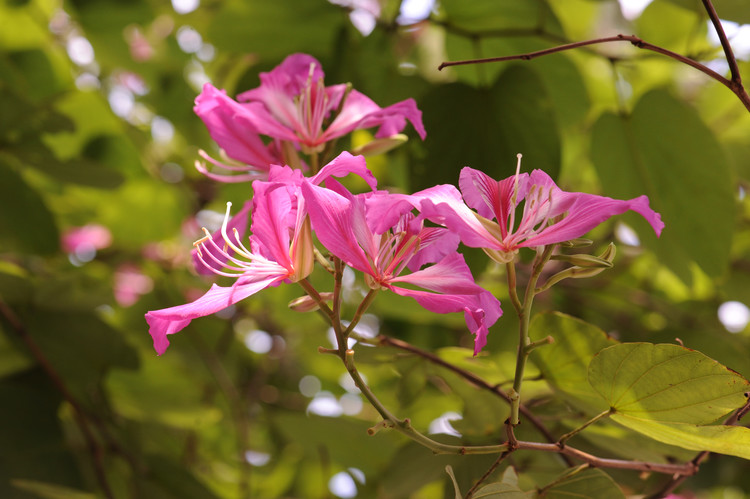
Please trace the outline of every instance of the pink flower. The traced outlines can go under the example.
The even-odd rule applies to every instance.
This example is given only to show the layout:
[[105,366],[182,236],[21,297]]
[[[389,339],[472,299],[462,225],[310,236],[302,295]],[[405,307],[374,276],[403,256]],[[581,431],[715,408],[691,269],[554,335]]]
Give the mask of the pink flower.
[[107,227],[97,224],[89,224],[84,226],[71,228],[65,231],[61,238],[61,244],[63,251],[78,256],[86,254],[95,254],[96,250],[108,247],[112,242],[112,237],[111,233]]
[[[221,240],[217,242],[205,228],[205,237],[196,243],[198,260],[215,274],[236,278],[236,282],[231,287],[222,287],[214,284],[206,294],[191,303],[146,313],[146,318],[156,351],[161,356],[169,345],[168,335],[181,331],[194,319],[220,311],[264,289],[285,282],[297,282],[311,273],[314,263],[312,233],[303,196],[298,195],[302,175],[286,167],[274,167],[269,182],[257,181],[253,183],[252,217],[251,234],[246,247],[238,229],[230,226],[230,203],[220,232]],[[321,182],[332,176],[344,176],[349,173],[362,173],[374,188],[374,176],[365,168],[364,158],[344,153],[319,171],[310,181]],[[246,221],[249,213],[242,215]]]
[[[475,355],[485,346],[488,329],[502,314],[499,302],[488,292],[476,284],[462,256],[456,252],[458,238],[444,228],[424,227],[423,220],[413,215],[411,210],[420,194],[411,199],[382,192],[353,195],[336,182],[328,182],[330,189],[322,188],[305,181],[302,185],[302,192],[308,206],[312,226],[320,242],[333,254],[340,258],[349,266],[364,273],[366,282],[371,289],[387,289],[400,295],[413,298],[426,309],[437,313],[464,312],[468,327],[475,336]],[[428,291],[407,288],[402,285],[417,286]],[[431,263],[435,264],[425,268],[421,267]],[[407,268],[412,273],[403,273]]]
[[[210,260],[213,265],[207,266],[199,256],[199,250],[195,249],[192,253],[194,267],[199,274],[207,275],[213,273],[215,264],[226,262],[226,256],[231,255],[234,250],[230,247],[222,250],[224,238],[222,232],[234,233],[236,231],[239,237],[244,237],[247,227],[251,209],[252,201],[247,201],[241,210],[229,220],[224,230],[218,230],[211,236],[213,243],[209,245],[204,245],[202,251],[211,255]],[[374,176],[367,168],[364,158],[360,156],[353,156],[347,152],[343,153],[322,168],[320,172],[310,178],[310,182],[317,185],[323,182],[330,177],[344,177],[352,173],[362,177],[372,190],[376,187],[377,182]],[[268,181],[286,184],[292,191],[289,195],[296,195],[297,190],[304,180],[300,171],[287,166],[283,167],[274,165],[269,170]]]
[[265,180],[272,164],[285,164],[293,159],[285,158],[277,141],[265,144],[251,123],[250,109],[227,96],[225,91],[219,90],[207,82],[195,102],[194,112],[203,120],[211,136],[222,149],[227,157],[224,161],[219,161],[209,156],[203,150],[199,151],[201,157],[218,168],[227,170],[228,174],[210,173],[203,163],[196,161],[196,168],[205,175],[215,180],[225,182],[244,182],[258,179]]
[[151,291],[153,287],[153,282],[151,278],[141,272],[139,268],[135,265],[126,263],[120,266],[114,274],[114,280],[113,291],[115,299],[120,306],[125,307],[131,306],[137,302],[141,295],[145,294]]
[[[466,204],[462,202],[458,190],[446,185],[442,197],[423,200],[421,205],[424,216],[456,232],[466,246],[483,248],[490,257],[501,263],[511,262],[520,247],[536,247],[563,242],[580,237],[611,217],[632,210],[643,216],[659,236],[664,226],[659,214],[650,208],[648,199],[645,195],[629,200],[619,200],[591,194],[561,191],[547,174],[540,170],[535,170],[530,174],[519,174],[500,181],[496,181],[480,171],[465,167],[461,171],[459,184]],[[522,212],[517,215],[517,207],[525,200]]]
[[355,130],[379,126],[376,138],[391,137],[401,132],[409,120],[422,138],[426,136],[419,111],[413,99],[408,99],[382,109],[366,96],[342,84],[326,87],[323,82],[324,76],[320,63],[314,58],[305,54],[294,54],[289,56],[278,66],[271,71],[260,75],[261,86],[241,94],[237,97],[247,108],[251,127],[259,133],[300,145],[305,153],[320,152],[325,143]]

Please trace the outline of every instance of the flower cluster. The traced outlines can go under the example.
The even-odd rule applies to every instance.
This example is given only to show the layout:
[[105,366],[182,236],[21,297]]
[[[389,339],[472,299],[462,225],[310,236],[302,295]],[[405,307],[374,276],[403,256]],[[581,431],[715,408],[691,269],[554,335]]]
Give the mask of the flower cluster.
[[[367,168],[364,157],[343,152],[320,169],[316,166],[320,154],[332,145],[334,140],[358,128],[378,127],[375,150],[396,142],[407,121],[425,138],[420,112],[412,99],[382,109],[362,94],[346,85],[324,86],[321,65],[309,55],[295,54],[268,73],[261,74],[261,86],[239,95],[239,103],[208,84],[196,101],[195,109],[226,156],[223,162],[201,155],[216,166],[240,173],[233,176],[216,175],[199,164],[199,168],[214,179],[233,182],[252,180],[253,196],[233,218],[228,205],[222,229],[213,235],[204,229],[206,235],[196,243],[195,260],[200,270],[236,279],[229,288],[214,284],[207,293],[191,303],[146,313],[156,352],[162,355],[169,345],[168,336],[185,328],[193,319],[215,313],[269,287],[306,280],[315,268],[316,239],[327,254],[362,274],[366,285],[373,291],[385,290],[413,299],[428,311],[439,313],[463,312],[468,329],[474,334],[475,356],[485,345],[489,329],[502,315],[500,303],[491,293],[478,285],[458,248],[460,244],[481,248],[498,263],[512,262],[520,247],[543,247],[578,238],[610,217],[631,210],[641,214],[659,235],[663,227],[659,214],[650,209],[646,196],[624,201],[589,194],[564,192],[542,171],[520,174],[520,159],[516,174],[499,182],[479,171],[464,167],[460,176],[460,190],[445,184],[411,194],[397,194],[377,189],[377,180]],[[335,179],[350,175],[360,176],[371,190],[355,195]],[[244,234],[251,217],[250,236]]]

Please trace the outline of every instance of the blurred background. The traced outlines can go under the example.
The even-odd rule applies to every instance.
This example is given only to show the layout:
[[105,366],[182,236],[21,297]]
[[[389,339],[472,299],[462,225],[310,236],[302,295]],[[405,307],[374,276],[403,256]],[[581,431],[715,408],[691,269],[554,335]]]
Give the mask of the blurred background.
[[[239,205],[252,194],[249,184],[216,184],[193,169],[200,148],[215,156],[219,151],[191,107],[203,84],[209,81],[232,96],[259,85],[258,76],[297,51],[320,59],[329,84],[348,82],[383,107],[410,97],[417,99],[428,134],[424,142],[408,127],[409,142],[388,154],[367,158],[382,187],[406,193],[441,183],[457,184],[460,168],[469,165],[499,179],[515,172],[515,154],[524,153],[523,170],[545,169],[563,188],[628,199],[646,193],[668,227],[659,241],[638,216],[620,216],[591,233],[597,251],[613,240],[619,246],[615,268],[592,279],[566,281],[538,299],[537,310],[560,310],[591,322],[622,341],[681,342],[750,377],[750,200],[750,114],[731,91],[695,69],[625,43],[592,46],[536,59],[436,70],[442,61],[518,54],[597,37],[627,33],[702,62],[727,75],[727,61],[699,0],[616,1],[612,0],[435,0],[226,0],[0,0],[0,498],[454,497],[444,467],[451,463],[461,484],[472,484],[495,458],[437,456],[391,432],[369,437],[365,430],[378,421],[334,357],[317,354],[318,346],[331,347],[331,336],[318,315],[291,312],[286,304],[303,293],[294,285],[268,290],[218,315],[196,320],[157,358],[143,316],[146,311],[182,304],[203,294],[214,280],[195,274],[190,261],[191,243],[220,224],[226,200]],[[357,358],[375,393],[401,417],[410,417],[417,428],[458,441],[488,441],[501,434],[507,406],[421,359],[390,349],[358,346]],[[479,251],[466,250],[474,274],[505,303],[506,314],[492,330],[482,358],[470,362],[472,341],[459,314],[436,317],[398,296],[381,295],[358,329],[361,335],[385,334],[408,341],[499,384],[512,378],[517,322],[507,300],[503,272]],[[750,487],[749,464],[737,458],[712,458],[684,487],[686,497],[741,499]],[[715,0],[745,77],[750,79],[750,9],[743,0]],[[637,493],[657,478],[620,472],[627,493]],[[350,316],[365,285],[352,273],[345,276]],[[586,443],[601,455],[623,456],[627,450],[593,441]],[[345,147],[370,141],[370,131],[357,131]],[[531,392],[543,401],[546,388],[537,385]],[[523,469],[526,455],[513,464]]]

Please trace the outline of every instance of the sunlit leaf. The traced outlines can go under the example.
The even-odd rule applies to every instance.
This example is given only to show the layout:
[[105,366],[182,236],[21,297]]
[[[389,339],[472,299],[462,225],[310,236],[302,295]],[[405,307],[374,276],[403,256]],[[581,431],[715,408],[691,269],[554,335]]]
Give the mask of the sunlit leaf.
[[603,349],[617,343],[600,329],[583,321],[561,313],[537,314],[530,326],[530,336],[535,342],[551,335],[554,339],[553,343],[536,349],[530,358],[539,368],[544,379],[557,391],[577,407],[583,409],[588,413],[594,415],[606,410],[606,406],[601,399],[591,388],[588,382],[588,365],[592,358]]
[[712,422],[731,411],[742,406],[746,399],[744,395],[750,383],[741,376],[699,352],[676,345],[641,343],[627,343],[610,347],[600,352],[591,362],[589,369],[589,381],[594,388],[618,414],[666,422],[703,424]]
[[750,429],[740,426],[732,426],[714,425],[704,426],[692,424],[668,423],[634,417],[627,414],[615,414],[610,417],[619,424],[664,443],[696,451],[708,451],[750,459]]
[[560,481],[539,495],[540,498],[551,499],[568,499],[572,497],[589,499],[610,498],[615,499],[620,498],[624,499],[625,497],[623,493],[611,477],[603,471],[598,469],[589,469],[576,473],[565,472],[569,475]]

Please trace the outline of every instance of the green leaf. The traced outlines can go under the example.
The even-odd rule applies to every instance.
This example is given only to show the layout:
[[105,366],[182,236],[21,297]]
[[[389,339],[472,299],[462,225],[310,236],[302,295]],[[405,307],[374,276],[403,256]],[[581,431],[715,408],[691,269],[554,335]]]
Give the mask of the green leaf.
[[726,269],[734,226],[734,207],[732,181],[727,161],[713,133],[701,120],[695,111],[663,90],[654,90],[642,96],[629,118],[605,112],[599,119],[592,130],[592,158],[606,195],[611,197],[630,198],[645,194],[649,196],[651,207],[660,212],[666,226],[660,239],[656,239],[646,223],[631,216],[644,243],[655,250],[660,260],[687,282],[691,281],[689,263],[694,260],[709,276],[718,276]]
[[34,190],[26,184],[23,178],[6,164],[0,155],[0,231],[3,235],[0,248],[9,249],[36,254],[47,254],[54,253],[59,247],[59,235],[55,220],[41,196]]
[[341,9],[326,3],[310,2],[306,0],[281,0],[274,2],[250,2],[234,0],[222,3],[220,9],[208,27],[207,40],[218,48],[232,52],[245,52],[254,53],[267,60],[280,60],[291,53],[299,52],[302,46],[309,53],[318,53],[332,44],[338,30],[348,21],[345,14]]
[[[750,24],[750,10],[745,0],[713,0],[712,2],[721,20],[727,20],[736,22],[740,24]],[[688,0],[668,0],[673,3],[679,5],[684,8],[699,12],[705,17],[706,13],[701,3]]]
[[592,391],[588,381],[588,365],[596,353],[617,343],[600,329],[583,321],[561,313],[549,313],[535,316],[530,325],[530,339],[539,340],[549,335],[555,339],[554,343],[534,350],[531,359],[539,368],[543,377],[555,391],[559,392],[568,402],[592,415],[600,413],[607,408],[598,395]]
[[44,499],[96,499],[96,495],[92,493],[79,490],[55,484],[31,480],[16,479],[11,481],[12,486],[20,490],[26,491],[33,494],[37,497]]
[[610,347],[600,352],[592,361],[589,367],[589,382],[616,412],[620,414],[665,422],[702,424],[712,422],[744,404],[746,400],[744,394],[750,383],[741,376],[699,352],[676,345],[643,343],[627,343]]
[[10,481],[20,478],[50,483],[78,489],[83,487],[83,481],[76,464],[76,459],[67,448],[58,415],[61,398],[45,373],[40,369],[33,369],[4,379],[0,380],[0,400],[4,401],[0,406],[0,485],[0,497],[7,498],[23,497],[25,499],[33,496],[21,493]]
[[452,468],[450,465],[447,465],[445,469],[451,480],[454,488],[455,494],[455,499],[462,499],[463,497],[459,486]]
[[[560,168],[560,139],[554,115],[554,107],[542,81],[534,70],[518,65],[513,65],[503,72],[489,89],[479,89],[459,83],[438,86],[427,93],[420,103],[428,136],[424,143],[427,150],[427,156],[423,165],[414,165],[412,183],[414,188],[423,188],[442,183],[456,184],[462,167],[467,166],[478,169],[499,180],[513,174],[516,167],[518,153],[524,154],[525,169],[542,168],[555,178]],[[457,120],[461,122],[461,126],[445,126]]]
[[219,499],[216,495],[193,475],[188,469],[169,459],[164,456],[154,454],[147,456],[146,460],[149,472],[148,477],[149,492],[143,495],[154,497],[158,497],[166,499]]
[[469,2],[463,2],[459,0],[442,0],[440,5],[444,11],[446,19],[452,26],[470,31],[478,31],[492,29],[512,28],[520,30],[547,27],[551,24],[557,26],[556,20],[552,12],[545,2],[520,2],[512,0],[476,0]]
[[529,497],[526,492],[515,486],[505,483],[494,483],[485,486],[478,490],[472,497],[476,499],[528,499]]
[[122,334],[92,313],[63,311],[41,310],[37,308],[23,313],[23,318],[30,334],[55,370],[66,380],[66,384],[87,392],[94,389],[108,369],[113,366],[129,369],[138,367],[139,361],[133,348],[123,339]]
[[691,424],[668,423],[633,417],[626,414],[615,414],[610,416],[612,420],[624,426],[661,442],[696,451],[708,451],[750,459],[750,429],[739,426],[729,426],[717,425],[703,426]]
[[[500,135],[494,138],[503,144],[502,155],[496,159],[495,163],[502,163],[508,155],[513,168],[516,164],[512,161],[517,153],[523,153],[523,169],[529,171],[536,168],[542,169],[552,177],[557,178],[561,164],[561,141],[555,115],[555,106],[547,92],[544,82],[531,67],[517,64],[511,66],[501,74],[491,89],[494,98],[492,110],[497,117]],[[496,166],[492,164],[486,166],[482,165],[478,169]]]
[[14,50],[41,47],[50,42],[51,38],[47,25],[49,17],[55,6],[54,2],[42,0],[33,0],[21,5],[13,5],[9,2],[0,2],[0,17],[3,21],[0,31],[0,48]]
[[518,487],[518,477],[513,467],[509,466],[504,470],[501,481],[487,485],[479,489],[472,497],[490,499],[488,498],[511,499],[527,499],[532,497],[532,492],[527,493]]
[[106,379],[106,387],[112,398],[112,403],[116,412],[132,420],[157,423],[182,429],[197,429],[214,424],[221,420],[222,414],[219,408],[202,403],[200,390],[196,389],[199,384],[195,374],[186,374],[184,366],[180,364],[180,358],[176,356],[157,357],[154,352],[147,352],[141,359],[141,369],[137,372],[115,370]]
[[626,498],[623,493],[611,477],[600,469],[588,469],[581,472],[576,473],[567,472],[569,475],[539,495],[540,498],[551,499],[569,499],[573,497],[582,499],[586,498],[595,499],[605,498],[610,499]]

